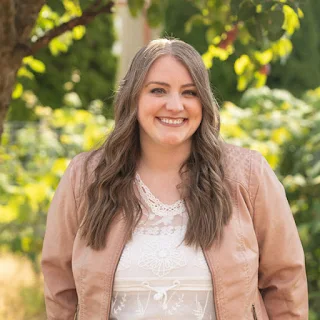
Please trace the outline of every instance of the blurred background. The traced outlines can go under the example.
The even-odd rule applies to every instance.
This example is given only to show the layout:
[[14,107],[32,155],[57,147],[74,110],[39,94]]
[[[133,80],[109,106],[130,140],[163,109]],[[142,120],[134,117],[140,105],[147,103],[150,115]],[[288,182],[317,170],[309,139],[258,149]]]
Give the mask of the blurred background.
[[0,131],[1,135],[0,156],[0,319],[31,320],[45,319],[42,280],[39,262],[47,210],[55,189],[71,158],[80,152],[88,150],[98,145],[113,128],[112,101],[118,82],[123,76],[135,52],[152,39],[162,36],[178,37],[194,46],[201,54],[210,74],[213,90],[221,106],[222,136],[227,142],[257,150],[264,155],[284,185],[305,251],[308,279],[311,320],[320,319],[320,19],[320,2],[316,0],[149,0],[121,0],[113,2],[105,0],[64,0],[32,1],[25,5],[23,0],[5,0],[0,3]]

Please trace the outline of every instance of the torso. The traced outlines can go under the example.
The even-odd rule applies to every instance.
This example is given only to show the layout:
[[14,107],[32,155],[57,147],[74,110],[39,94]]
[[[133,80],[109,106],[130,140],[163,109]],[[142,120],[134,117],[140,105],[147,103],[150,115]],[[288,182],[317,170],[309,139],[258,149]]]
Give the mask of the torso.
[[202,251],[186,246],[183,242],[187,224],[187,215],[183,200],[178,200],[170,205],[165,205],[157,198],[153,194],[137,174],[136,185],[144,205],[142,218],[134,233],[131,241],[126,244],[117,268],[115,275],[111,313],[111,319],[123,320],[135,318],[144,319],[206,319],[211,320],[215,319],[213,300],[212,282],[211,275]]

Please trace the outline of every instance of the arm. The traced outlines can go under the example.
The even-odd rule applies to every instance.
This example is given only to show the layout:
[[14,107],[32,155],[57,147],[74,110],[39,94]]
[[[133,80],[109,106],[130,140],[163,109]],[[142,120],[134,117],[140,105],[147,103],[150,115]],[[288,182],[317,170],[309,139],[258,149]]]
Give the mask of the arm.
[[308,319],[308,301],[307,284],[303,250],[301,244],[295,223],[282,185],[277,178],[275,174],[266,161],[260,154],[254,152],[253,157],[251,175],[251,189],[253,197],[254,212],[253,217],[255,229],[258,241],[260,257],[259,266],[259,280],[258,284],[270,319],[276,320]]
[[47,219],[47,224],[43,247],[41,264],[44,277],[46,310],[48,319],[63,320],[73,320],[76,311],[77,301],[77,295],[74,282],[71,263],[72,259],[73,242],[78,229],[77,207],[75,191],[76,179],[76,157],[71,162],[61,180],[56,191],[50,206]]

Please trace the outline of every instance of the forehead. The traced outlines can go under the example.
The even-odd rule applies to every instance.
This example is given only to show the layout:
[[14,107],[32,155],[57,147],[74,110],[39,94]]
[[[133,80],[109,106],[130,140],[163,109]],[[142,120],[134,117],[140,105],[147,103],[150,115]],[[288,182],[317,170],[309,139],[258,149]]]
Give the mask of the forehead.
[[189,71],[185,65],[174,57],[169,55],[167,55],[159,58],[152,64],[147,74],[145,81],[156,80],[161,80],[157,78],[161,78],[162,80],[169,79],[180,79],[186,81],[193,81]]

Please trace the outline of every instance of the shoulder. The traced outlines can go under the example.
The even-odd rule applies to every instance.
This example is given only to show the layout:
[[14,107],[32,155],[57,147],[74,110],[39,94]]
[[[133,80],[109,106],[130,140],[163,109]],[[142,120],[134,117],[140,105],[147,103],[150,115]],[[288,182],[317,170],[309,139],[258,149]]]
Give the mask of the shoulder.
[[98,164],[101,158],[101,150],[94,150],[87,152],[83,152],[75,156],[71,161],[66,171],[66,173],[69,177],[73,186],[76,198],[80,197],[81,193],[88,184],[94,177],[94,171]]
[[[259,152],[238,146],[223,142],[222,146],[223,154],[223,165],[225,172],[225,178],[237,182],[244,186],[248,191],[252,186],[252,182],[256,182],[266,161],[265,159]],[[253,180],[253,176],[255,177]]]
[[77,155],[73,158],[72,159],[69,166],[71,170],[75,172],[75,174],[80,175],[82,175],[87,169],[88,173],[92,173],[98,164],[101,158],[101,150],[97,149],[99,150],[94,150],[87,152],[83,152]]

